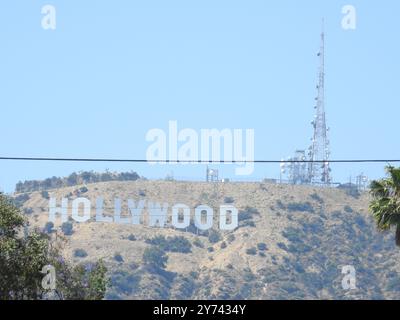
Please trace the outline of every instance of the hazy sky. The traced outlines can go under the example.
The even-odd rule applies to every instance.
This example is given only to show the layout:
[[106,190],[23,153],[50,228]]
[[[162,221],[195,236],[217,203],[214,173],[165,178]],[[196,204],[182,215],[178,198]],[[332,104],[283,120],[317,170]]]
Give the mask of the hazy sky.
[[[295,149],[309,147],[317,74],[321,19],[325,18],[326,44],[326,105],[332,153],[334,159],[367,158],[399,158],[399,144],[400,6],[399,1],[254,1],[215,0],[89,1],[65,0],[43,1],[7,0],[0,3],[0,116],[1,156],[101,157],[110,158],[144,158],[149,144],[144,137],[151,128],[167,129],[169,120],[177,120],[180,129],[225,128],[255,129],[255,158],[276,160],[292,155]],[[150,166],[146,164],[72,163],[47,163],[0,161],[0,189],[10,192],[18,180],[63,176],[78,170],[134,170],[147,177],[163,177],[173,170],[175,177],[204,178],[204,166]],[[334,181],[343,181],[363,171],[373,178],[383,175],[382,165],[341,165],[333,165]],[[341,25],[343,5],[355,5],[358,22],[355,30],[344,30]],[[47,4],[56,6],[56,30],[43,30],[41,8]],[[279,165],[259,165],[249,179],[265,177],[279,177]],[[234,166],[219,166],[222,176],[234,178]]]

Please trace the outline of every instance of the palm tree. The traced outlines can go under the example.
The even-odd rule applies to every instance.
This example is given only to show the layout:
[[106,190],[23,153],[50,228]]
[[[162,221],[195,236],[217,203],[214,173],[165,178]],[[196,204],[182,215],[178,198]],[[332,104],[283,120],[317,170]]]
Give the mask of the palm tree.
[[392,226],[396,226],[396,245],[400,247],[400,168],[396,168],[392,166],[388,166],[386,169],[388,177],[384,179],[372,182],[370,186],[370,192],[373,198],[370,204],[370,209],[376,221],[379,230],[389,230]]

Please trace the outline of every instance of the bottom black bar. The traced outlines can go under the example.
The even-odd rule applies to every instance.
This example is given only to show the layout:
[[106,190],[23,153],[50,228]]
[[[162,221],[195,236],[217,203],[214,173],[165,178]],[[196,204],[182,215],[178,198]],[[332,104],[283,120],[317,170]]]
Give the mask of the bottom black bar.
[[390,313],[390,308],[397,309],[400,305],[397,301],[253,301],[146,301],[136,301],[0,301],[0,312],[9,312],[13,316],[25,313],[30,314],[36,314],[54,319],[58,317],[74,317],[86,314],[92,316],[104,316],[114,320],[118,316],[123,316],[129,319],[260,319],[276,318],[277,313],[280,319],[293,314],[297,317],[303,315],[309,317],[325,315],[332,317],[342,317],[348,315],[351,308],[357,312],[361,311],[367,313],[383,309]]

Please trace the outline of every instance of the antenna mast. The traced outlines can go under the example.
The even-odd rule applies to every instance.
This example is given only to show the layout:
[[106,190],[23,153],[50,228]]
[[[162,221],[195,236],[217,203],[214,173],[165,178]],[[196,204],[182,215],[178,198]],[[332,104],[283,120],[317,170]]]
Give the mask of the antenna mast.
[[309,170],[309,180],[311,184],[322,185],[331,185],[331,178],[330,174],[331,170],[329,166],[330,149],[329,145],[328,134],[329,129],[326,124],[325,103],[325,36],[324,29],[322,27],[320,52],[318,54],[320,61],[317,90],[318,94],[316,98],[316,105],[314,106],[316,113],[312,122],[314,132],[311,145],[309,149],[309,157],[311,161],[320,161],[318,162],[310,162],[308,172]]

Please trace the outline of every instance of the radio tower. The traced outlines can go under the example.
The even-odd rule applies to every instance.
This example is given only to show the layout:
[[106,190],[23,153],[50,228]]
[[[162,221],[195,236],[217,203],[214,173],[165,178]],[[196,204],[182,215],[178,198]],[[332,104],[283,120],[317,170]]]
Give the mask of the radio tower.
[[[314,119],[312,122],[314,132],[311,145],[309,149],[309,154],[310,161],[308,170],[309,174],[309,182],[312,184],[329,186],[331,183],[331,178],[330,174],[331,170],[329,166],[330,149],[329,146],[328,133],[329,129],[326,124],[325,105],[325,60],[325,51],[324,53],[325,45],[325,37],[324,30],[322,30],[321,37],[321,44],[320,51],[318,54],[320,61],[317,89],[318,93],[317,97],[315,98],[316,102],[315,108],[316,112]],[[319,162],[312,162],[317,161]]]

